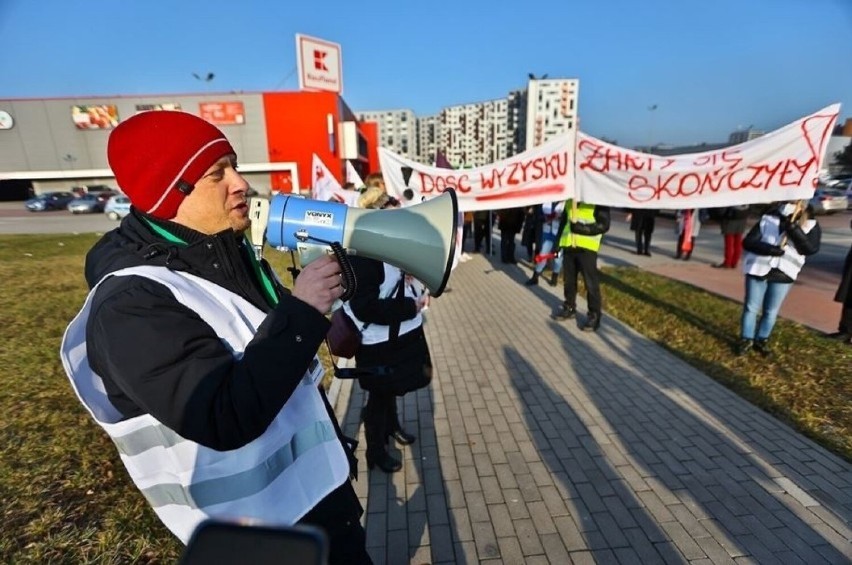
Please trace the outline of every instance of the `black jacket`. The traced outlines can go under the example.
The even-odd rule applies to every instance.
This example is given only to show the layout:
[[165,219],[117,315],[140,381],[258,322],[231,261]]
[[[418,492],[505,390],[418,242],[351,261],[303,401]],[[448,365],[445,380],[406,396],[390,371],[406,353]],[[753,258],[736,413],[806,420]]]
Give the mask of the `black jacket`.
[[564,231],[566,225],[570,225],[572,232],[581,235],[593,236],[607,233],[610,229],[611,219],[610,208],[605,206],[595,205],[594,213],[594,223],[588,224],[575,222],[572,224],[569,220],[569,215],[571,211],[571,206],[567,202],[562,214],[556,240],[558,242]]
[[[161,266],[197,275],[239,295],[269,314],[241,357],[237,361],[210,327],[193,311],[181,304],[165,286],[140,276],[113,277],[102,283],[94,297],[86,331],[90,366],[102,377],[111,401],[127,418],[147,412],[183,437],[217,450],[230,450],[245,445],[262,434],[298,385],[328,331],[329,323],[315,308],[293,297],[274,282],[278,305],[265,294],[243,239],[230,230],[208,236],[170,222],[157,221],[134,210],[116,229],[104,235],[86,257],[86,277],[90,288],[108,274],[122,268],[139,265]],[[153,231],[151,221],[187,243],[171,243]]]

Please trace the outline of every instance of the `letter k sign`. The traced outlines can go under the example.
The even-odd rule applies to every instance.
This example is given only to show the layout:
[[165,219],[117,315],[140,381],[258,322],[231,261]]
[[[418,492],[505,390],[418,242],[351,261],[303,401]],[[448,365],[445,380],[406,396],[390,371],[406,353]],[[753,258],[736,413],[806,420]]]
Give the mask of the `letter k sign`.
[[314,70],[329,71],[325,63],[325,59],[328,53],[323,51],[318,50],[314,50],[313,54],[314,62]]

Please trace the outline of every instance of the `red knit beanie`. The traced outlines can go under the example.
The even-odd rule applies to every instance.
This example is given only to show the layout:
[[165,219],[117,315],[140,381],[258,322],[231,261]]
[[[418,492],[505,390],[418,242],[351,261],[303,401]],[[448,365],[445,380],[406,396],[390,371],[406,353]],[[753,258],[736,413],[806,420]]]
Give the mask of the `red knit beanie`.
[[222,157],[235,152],[223,133],[213,125],[195,115],[178,111],[148,111],[136,115],[120,123],[112,132],[109,138],[107,150],[109,164],[114,173],[119,187],[129,198],[133,206],[160,219],[170,219],[174,217],[181,202],[207,170]]

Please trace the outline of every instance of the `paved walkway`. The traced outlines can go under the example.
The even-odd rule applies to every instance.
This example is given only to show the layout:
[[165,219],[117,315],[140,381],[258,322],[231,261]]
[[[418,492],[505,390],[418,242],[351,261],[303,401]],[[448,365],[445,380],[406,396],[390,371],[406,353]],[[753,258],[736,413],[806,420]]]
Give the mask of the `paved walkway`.
[[[365,506],[368,547],[377,563],[699,563],[849,563],[852,559],[852,467],[606,314],[599,333],[581,333],[575,321],[557,323],[547,317],[560,301],[560,290],[544,285],[530,289],[521,285],[529,270],[492,263],[479,254],[455,270],[450,290],[429,310],[426,328],[436,370],[432,386],[402,399],[404,426],[419,436],[414,446],[393,449],[404,461],[404,471],[391,475],[362,468],[356,487]],[[335,382],[336,409],[347,434],[360,436],[359,460],[363,462],[363,435],[358,418],[364,394],[348,380]]]

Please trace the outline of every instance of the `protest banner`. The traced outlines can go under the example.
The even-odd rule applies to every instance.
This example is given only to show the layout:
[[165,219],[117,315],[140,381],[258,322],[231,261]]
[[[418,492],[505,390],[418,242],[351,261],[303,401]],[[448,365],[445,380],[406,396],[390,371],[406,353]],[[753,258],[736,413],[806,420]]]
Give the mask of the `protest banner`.
[[827,145],[840,110],[840,104],[834,104],[759,138],[737,145],[709,152],[667,156],[637,152],[610,144],[580,132],[577,139],[576,168],[576,192],[580,201],[615,207],[669,209],[705,208],[812,198]]
[[460,211],[471,211],[510,208],[571,198],[574,193],[574,149],[575,135],[573,131],[561,135],[544,144],[507,159],[481,167],[453,170],[425,165],[405,158],[385,148],[379,148],[380,166],[388,192],[402,200],[419,202],[439,195],[449,188],[455,189],[458,197]]
[[312,165],[312,173],[311,198],[316,200],[333,201],[339,202],[353,207],[357,207],[357,201],[360,194],[357,190],[344,190],[340,184],[321,160],[317,154],[313,154]]

